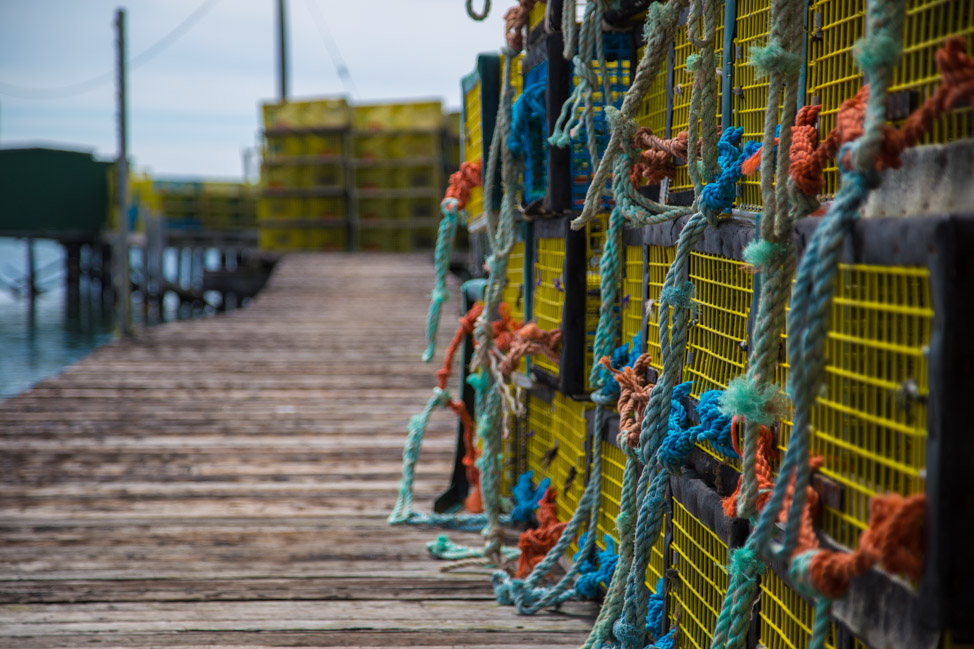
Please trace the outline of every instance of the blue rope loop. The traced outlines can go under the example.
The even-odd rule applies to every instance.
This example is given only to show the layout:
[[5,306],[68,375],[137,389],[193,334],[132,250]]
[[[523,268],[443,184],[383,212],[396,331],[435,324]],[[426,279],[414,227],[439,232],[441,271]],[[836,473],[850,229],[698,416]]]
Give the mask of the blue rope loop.
[[531,520],[533,513],[538,509],[538,504],[551,484],[550,478],[543,478],[536,489],[532,485],[534,470],[528,470],[520,475],[512,491],[515,500],[515,504],[511,512],[512,521],[527,522]]

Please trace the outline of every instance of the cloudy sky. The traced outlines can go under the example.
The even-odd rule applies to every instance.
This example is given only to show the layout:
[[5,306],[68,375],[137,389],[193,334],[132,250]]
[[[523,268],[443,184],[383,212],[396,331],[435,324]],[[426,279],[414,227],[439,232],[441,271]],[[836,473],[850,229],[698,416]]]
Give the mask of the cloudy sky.
[[[174,40],[129,70],[129,146],[136,165],[158,176],[242,177],[242,150],[257,143],[259,102],[276,97],[276,0],[131,0],[126,7],[129,59],[137,58],[200,9],[199,17]],[[331,54],[327,32],[349,70],[357,101],[439,97],[449,109],[459,107],[459,79],[473,69],[477,52],[498,50],[503,40],[503,14],[516,0],[495,0],[490,17],[480,24],[467,17],[462,0],[287,0],[290,46],[290,95],[295,98],[347,93]],[[119,0],[0,0],[0,146],[10,147],[41,144],[94,151],[99,157],[113,157],[116,151],[113,69],[114,63],[114,13]]]

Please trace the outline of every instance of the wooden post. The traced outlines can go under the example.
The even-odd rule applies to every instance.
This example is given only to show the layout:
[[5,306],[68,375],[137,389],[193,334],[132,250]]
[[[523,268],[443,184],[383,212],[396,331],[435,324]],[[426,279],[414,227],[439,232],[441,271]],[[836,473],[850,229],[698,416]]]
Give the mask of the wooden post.
[[125,35],[125,10],[120,8],[116,11],[117,65],[117,118],[119,151],[115,166],[116,178],[116,207],[118,218],[118,228],[116,244],[114,248],[116,263],[116,279],[118,287],[116,294],[116,301],[119,332],[124,336],[131,336],[132,330],[130,309],[131,305],[131,285],[129,268],[128,219],[127,123],[126,106],[126,58]]
[[33,242],[33,238],[29,237],[26,240],[26,261],[27,269],[25,289],[29,300],[32,306],[38,293],[37,291],[35,273],[36,267],[35,262]]
[[65,253],[66,287],[67,299],[69,304],[80,302],[81,259],[81,243],[77,242],[66,242],[64,245]]

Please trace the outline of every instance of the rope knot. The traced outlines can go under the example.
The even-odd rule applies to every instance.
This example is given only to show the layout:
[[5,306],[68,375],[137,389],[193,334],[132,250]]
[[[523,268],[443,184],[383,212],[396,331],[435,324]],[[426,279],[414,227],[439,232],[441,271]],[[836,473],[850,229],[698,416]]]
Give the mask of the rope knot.
[[433,388],[433,395],[436,400],[437,405],[439,405],[443,407],[447,407],[451,401],[450,395],[448,391],[438,386]]
[[756,239],[747,245],[743,253],[744,261],[749,264],[757,271],[766,271],[781,264],[784,251],[784,247],[781,244],[763,239]]
[[675,309],[687,309],[691,308],[695,293],[695,289],[692,282],[686,280],[681,287],[672,286],[663,288],[661,292],[661,303],[671,306]]
[[610,105],[605,107],[604,112],[606,120],[612,131],[619,130],[622,142],[630,140],[637,130],[637,126],[634,120],[624,117],[618,108]]
[[755,68],[757,78],[761,78],[777,72],[787,78],[797,74],[803,62],[801,56],[795,53],[787,51],[778,41],[771,41],[765,46],[752,46],[749,51],[750,59],[748,64]]
[[859,65],[866,74],[867,78],[880,68],[889,68],[895,66],[901,53],[901,43],[885,31],[880,31],[875,34],[859,39],[854,48],[854,55]]
[[731,551],[731,573],[740,575],[748,581],[753,582],[765,572],[766,566],[754,549],[745,546]]
[[776,384],[761,384],[754,378],[746,375],[734,379],[729,383],[720,400],[720,411],[727,416],[740,416],[761,426],[771,426],[782,412],[783,408],[782,399]]

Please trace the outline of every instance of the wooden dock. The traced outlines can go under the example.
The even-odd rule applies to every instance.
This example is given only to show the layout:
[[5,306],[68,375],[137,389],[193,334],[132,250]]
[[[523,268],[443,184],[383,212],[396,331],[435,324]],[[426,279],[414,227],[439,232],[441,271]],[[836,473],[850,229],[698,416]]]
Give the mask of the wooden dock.
[[[0,405],[0,647],[326,647],[577,647],[585,637],[595,614],[594,605],[578,603],[528,618],[495,603],[484,574],[443,574],[424,548],[436,530],[392,527],[384,521],[395,500],[407,420],[429,397],[434,368],[419,362],[432,270],[428,256],[338,255],[292,255],[282,261],[255,305],[211,319],[166,324],[140,333],[135,340],[107,345],[65,372]],[[453,452],[455,421],[444,412],[434,415],[417,476],[417,510],[428,510],[432,498],[445,487]],[[452,334],[453,319],[444,316],[443,342]],[[460,542],[479,543],[477,535],[454,533]]]

